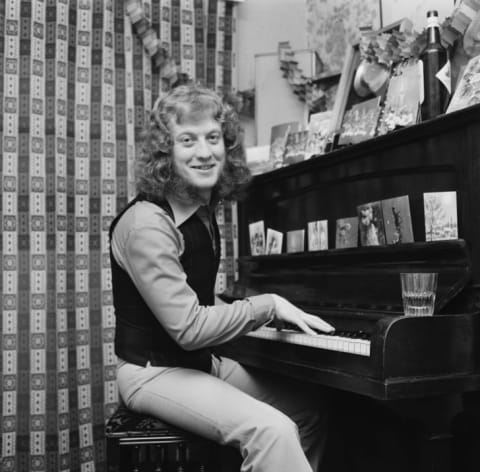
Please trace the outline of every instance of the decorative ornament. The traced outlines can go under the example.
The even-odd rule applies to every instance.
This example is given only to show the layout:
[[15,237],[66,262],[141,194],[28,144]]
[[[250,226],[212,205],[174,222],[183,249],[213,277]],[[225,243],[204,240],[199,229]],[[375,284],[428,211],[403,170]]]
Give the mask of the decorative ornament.
[[141,0],[126,0],[126,10],[135,32],[141,39],[145,49],[152,60],[152,65],[154,69],[159,71],[162,82],[167,88],[171,88],[175,84],[179,82],[188,82],[190,79],[187,74],[180,72],[173,58],[169,57],[167,50],[160,46],[160,42],[147,17]]
[[[298,66],[298,61],[295,60],[295,54],[291,47],[289,41],[279,42],[278,51],[280,66],[284,76],[288,81],[294,93],[298,96],[300,100],[306,102],[310,113],[321,111],[331,107],[335,94],[331,92],[336,90],[336,87],[332,87],[337,81],[336,79],[340,76],[340,72],[334,72],[318,73],[313,77],[307,78]],[[317,63],[321,63],[317,56]],[[324,86],[320,83],[324,81]]]

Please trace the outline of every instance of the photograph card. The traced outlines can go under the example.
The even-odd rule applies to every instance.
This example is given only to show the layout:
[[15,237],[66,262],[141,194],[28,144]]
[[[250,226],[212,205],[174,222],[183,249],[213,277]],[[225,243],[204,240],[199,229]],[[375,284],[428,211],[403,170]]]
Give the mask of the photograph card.
[[252,256],[263,255],[265,254],[265,226],[263,220],[258,220],[260,221],[253,222],[249,224],[249,228],[250,246]]
[[328,144],[333,138],[331,127],[332,110],[322,112],[314,113],[310,115],[305,153],[305,158],[308,159],[315,155],[321,155],[325,153]]
[[305,158],[306,146],[308,131],[297,131],[289,133],[287,139],[285,148],[284,159],[284,165],[288,165],[303,161]]
[[300,126],[298,122],[289,122],[272,126],[271,130],[270,149],[270,153],[269,153],[271,165],[273,169],[279,168],[284,166],[284,156],[288,135],[293,132],[298,131]]
[[335,248],[349,248],[358,246],[358,217],[349,217],[338,219],[336,221],[336,231]]
[[282,252],[283,237],[283,233],[272,229],[267,227],[266,240],[266,254],[281,254]]
[[305,230],[301,229],[302,230],[293,230],[287,232],[287,253],[303,252],[305,248]]
[[475,105],[480,103],[480,55],[478,55],[469,60],[458,83],[446,112],[447,113]]
[[457,197],[455,191],[448,191],[444,192],[440,192],[424,193],[424,205],[425,227],[426,241],[431,241],[457,239],[458,235],[457,206]]
[[354,105],[346,111],[342,125],[341,132],[338,142],[339,145],[356,144],[365,140],[373,138],[375,136],[381,108],[380,107],[381,97],[376,97]]
[[308,250],[311,251],[324,250],[328,249],[328,220],[319,220],[317,221],[308,222]]
[[357,213],[359,221],[359,228],[360,242],[361,246],[378,246],[386,244],[385,228],[384,223],[381,202],[379,201],[362,204],[357,207]]
[[385,230],[386,240],[387,244],[400,244],[414,241],[411,216],[409,201],[408,195],[383,200],[381,201]]
[[394,69],[389,82],[383,110],[378,127],[378,134],[383,135],[397,128],[411,125],[417,123],[420,117],[419,110],[420,104],[423,100],[422,92],[423,78],[423,72],[421,62],[412,59],[408,61],[399,63]]
[[272,163],[270,160],[270,145],[265,145],[261,146],[254,146],[245,148],[246,154],[246,159],[247,165],[253,175],[258,175],[272,170]]

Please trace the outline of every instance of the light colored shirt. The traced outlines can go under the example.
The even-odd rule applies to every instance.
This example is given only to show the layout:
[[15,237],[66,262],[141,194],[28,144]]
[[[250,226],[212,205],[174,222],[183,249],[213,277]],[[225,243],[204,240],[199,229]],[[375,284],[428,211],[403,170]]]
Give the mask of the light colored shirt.
[[148,201],[142,201],[136,203],[123,214],[114,230],[111,243],[113,255],[118,263],[128,274],[154,315],[173,339],[184,349],[191,350],[217,345],[238,337],[272,320],[274,315],[274,301],[272,296],[268,294],[254,296],[228,304],[209,306],[200,305],[197,295],[187,282],[180,258],[184,250],[184,240],[178,226],[189,218],[198,208],[180,208],[174,204],[171,205],[175,218],[175,223],[162,208]]

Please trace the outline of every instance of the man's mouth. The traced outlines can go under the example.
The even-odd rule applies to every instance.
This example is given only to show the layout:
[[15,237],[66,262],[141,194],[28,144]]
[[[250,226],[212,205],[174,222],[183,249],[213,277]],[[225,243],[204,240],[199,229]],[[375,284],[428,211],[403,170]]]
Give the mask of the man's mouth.
[[191,166],[193,169],[204,170],[209,170],[213,168],[214,166],[214,164],[209,164],[209,165]]

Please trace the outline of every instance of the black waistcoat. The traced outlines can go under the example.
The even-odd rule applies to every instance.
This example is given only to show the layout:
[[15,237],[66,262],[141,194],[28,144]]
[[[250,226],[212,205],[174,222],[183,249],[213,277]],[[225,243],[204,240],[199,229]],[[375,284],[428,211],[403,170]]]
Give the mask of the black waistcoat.
[[[149,360],[152,366],[177,366],[197,369],[209,372],[211,367],[211,351],[205,348],[189,351],[182,349],[167,333],[146,304],[127,273],[118,265],[110,248],[113,294],[113,301],[116,319],[115,340],[115,352],[118,357],[128,362],[144,366]],[[187,282],[197,294],[200,305],[214,305],[214,286],[219,263],[219,254],[214,254],[211,239],[207,229],[198,215],[194,214],[178,227],[184,237],[185,249],[180,260],[187,276]],[[116,225],[125,211],[136,202],[148,199],[140,195],[131,202],[113,221],[110,228],[110,240]],[[166,211],[170,217],[174,219],[170,205],[165,201],[151,201]],[[216,248],[220,248],[218,227],[214,219],[213,223]]]

